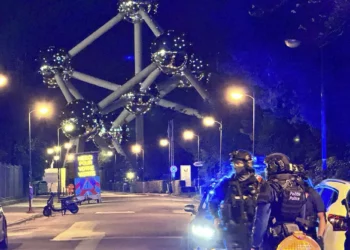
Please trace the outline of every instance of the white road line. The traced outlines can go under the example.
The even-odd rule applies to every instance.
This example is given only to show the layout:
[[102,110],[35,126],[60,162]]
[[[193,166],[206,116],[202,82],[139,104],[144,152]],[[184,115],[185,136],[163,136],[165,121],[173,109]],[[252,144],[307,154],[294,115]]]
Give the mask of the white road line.
[[88,221],[84,221],[80,222],[77,222],[73,224],[70,228],[64,231],[58,235],[53,239],[50,241],[62,241],[81,240],[97,240],[102,238],[106,235],[105,234],[104,232],[94,232],[93,230],[96,225],[96,222]]
[[75,250],[96,250],[100,242],[103,238],[103,236],[93,239],[89,239],[81,241],[75,248]]
[[97,212],[94,214],[133,214],[136,212],[132,211],[108,211],[104,212]]
[[183,211],[185,210],[173,210],[172,213],[179,214],[188,214],[190,213]]
[[103,238],[109,240],[114,239],[181,239],[184,237],[180,236],[107,236]]

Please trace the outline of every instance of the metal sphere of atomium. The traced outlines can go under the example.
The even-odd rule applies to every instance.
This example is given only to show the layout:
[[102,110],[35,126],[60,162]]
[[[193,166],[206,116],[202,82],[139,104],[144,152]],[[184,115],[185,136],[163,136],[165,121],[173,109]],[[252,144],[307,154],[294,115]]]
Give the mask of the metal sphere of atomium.
[[99,126],[99,118],[100,114],[95,104],[91,102],[81,99],[75,100],[67,104],[63,110],[61,116],[61,121],[60,125],[64,134],[69,138],[76,138],[87,134],[96,131],[98,132]]
[[[101,116],[100,123],[100,129],[98,133],[99,136],[105,140],[108,145],[109,148],[114,148],[112,141],[115,140],[120,144],[128,140],[128,139],[130,135],[128,126],[121,126],[113,127],[113,123],[115,119],[119,116],[115,113],[112,113]],[[97,146],[98,146],[96,142],[95,144]]]
[[158,100],[159,96],[159,92],[156,86],[155,85],[151,85],[151,87],[146,91],[133,91],[128,93],[123,96],[124,99],[128,100],[128,102],[125,107],[126,110],[133,114],[138,115],[144,114],[148,112],[152,107],[154,103]]
[[177,34],[173,31],[167,31],[155,39],[151,46],[151,51],[152,61],[165,73],[170,75],[179,74],[184,70],[189,59],[189,52],[192,45],[191,43],[187,42],[185,34]]
[[71,58],[69,54],[63,49],[59,49],[54,46],[50,46],[49,48],[40,52],[39,58],[41,66],[39,71],[43,78],[43,82],[50,88],[55,88],[58,86],[55,78],[55,74],[60,74],[63,78],[63,80],[69,80],[73,72],[73,68],[71,66]]
[[143,20],[142,16],[137,12],[141,9],[150,14],[156,14],[158,7],[158,1],[154,0],[119,0],[118,7],[119,12],[125,14],[125,20],[126,20],[133,23],[139,22]]
[[[204,63],[204,61],[192,54],[189,59],[187,68],[195,77],[198,81],[203,81],[207,83],[208,83],[210,76],[210,75],[207,71],[209,65]],[[191,83],[186,79],[183,77],[180,81],[178,87],[183,88],[185,88],[192,87]]]

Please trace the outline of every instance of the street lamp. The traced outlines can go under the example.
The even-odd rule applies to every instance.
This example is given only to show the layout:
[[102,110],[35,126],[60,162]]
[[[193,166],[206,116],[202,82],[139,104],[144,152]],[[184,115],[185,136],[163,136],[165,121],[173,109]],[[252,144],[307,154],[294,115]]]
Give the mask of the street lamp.
[[162,147],[165,147],[169,146],[169,140],[167,139],[162,139],[159,141],[159,145]]
[[53,148],[48,148],[47,150],[47,154],[50,155],[54,154],[54,152],[55,152]]
[[222,122],[220,122],[216,121],[214,117],[208,116],[203,118],[203,125],[207,127],[212,127],[216,124],[215,123],[219,124],[220,137],[219,160],[220,171],[222,172],[222,145],[223,131],[222,133],[223,127]]
[[141,153],[142,153],[142,176],[143,174],[142,178],[143,182],[144,182],[144,177],[145,167],[144,150],[140,144],[135,144],[131,146],[131,152],[137,156]]
[[2,74],[0,74],[0,88],[5,87],[8,83],[8,77]]
[[196,138],[197,136],[197,157],[198,159],[196,160],[200,161],[200,137],[197,135],[191,130],[186,130],[183,132],[183,136],[184,140],[193,140],[195,136]]
[[127,179],[132,180],[135,178],[135,173],[131,172],[128,172],[126,175]]
[[60,156],[59,155],[55,155],[53,158],[55,162],[56,160],[56,162],[60,160]]
[[252,150],[253,156],[255,153],[255,108],[256,106],[254,97],[245,93],[244,91],[240,90],[229,90],[228,93],[228,98],[231,102],[233,100],[239,101],[243,99],[245,97],[247,97],[251,99],[253,103],[253,116],[252,121],[253,125],[252,138]]
[[34,109],[29,111],[28,116],[28,122],[29,142],[29,181],[31,184],[32,180],[32,155],[31,150],[32,152],[31,141],[31,115],[32,113],[36,113],[39,118],[43,117],[46,118],[50,117],[52,115],[53,109],[51,103],[39,102],[35,104]]
[[65,149],[68,150],[72,148],[72,144],[68,142],[69,143],[65,143],[64,146]]

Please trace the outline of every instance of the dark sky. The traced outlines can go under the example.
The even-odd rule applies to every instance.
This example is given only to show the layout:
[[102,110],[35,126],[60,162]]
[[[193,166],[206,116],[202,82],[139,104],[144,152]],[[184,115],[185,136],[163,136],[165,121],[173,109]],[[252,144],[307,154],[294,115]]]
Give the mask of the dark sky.
[[[163,28],[186,32],[195,46],[197,53],[210,60],[215,53],[231,53],[250,68],[252,62],[261,65],[266,65],[266,72],[270,71],[283,79],[289,79],[289,88],[297,92],[303,115],[307,121],[315,127],[319,127],[320,113],[321,52],[317,45],[311,43],[305,44],[296,49],[288,49],[281,38],[285,28],[279,16],[264,18],[253,18],[247,14],[247,1],[211,0],[162,0],[155,18]],[[40,49],[44,49],[51,45],[70,49],[112,17],[117,13],[116,0],[62,0],[58,1],[48,0],[35,1],[21,0],[3,0],[1,4],[0,17],[0,65],[16,79],[11,88],[11,98],[15,97],[14,90],[21,92],[27,102],[17,102],[12,105],[12,111],[28,106],[31,101],[40,96],[54,99],[59,107],[64,105],[64,100],[59,90],[48,90],[42,83],[41,77],[37,72],[39,67],[35,60]],[[134,62],[125,58],[133,53],[133,38],[132,25],[127,22],[122,22],[73,59],[73,67],[78,71],[121,84],[132,75]],[[326,87],[327,113],[327,123],[331,134],[346,140],[350,139],[348,107],[350,103],[348,96],[350,90],[348,76],[350,69],[349,29],[347,27],[343,36],[334,41],[323,49],[323,59],[324,79]],[[86,98],[98,101],[108,93],[85,83],[73,81]],[[144,27],[144,50],[145,66],[149,63],[149,44],[154,39],[149,29]],[[171,96],[172,99],[181,99],[183,92],[179,91]],[[200,99],[196,97],[192,102],[193,106],[200,105]],[[3,101],[7,103],[11,100],[4,94],[0,95]]]

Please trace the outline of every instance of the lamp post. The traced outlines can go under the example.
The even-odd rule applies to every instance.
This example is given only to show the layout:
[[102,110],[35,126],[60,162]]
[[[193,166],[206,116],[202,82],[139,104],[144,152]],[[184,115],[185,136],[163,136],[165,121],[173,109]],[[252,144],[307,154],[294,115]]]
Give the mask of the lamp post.
[[216,121],[215,118],[208,116],[203,118],[203,122],[204,126],[209,127],[211,127],[215,125],[215,123],[219,125],[220,138],[219,155],[219,166],[221,173],[223,173],[222,164],[222,145],[223,131],[223,127],[222,122]]
[[[39,118],[44,117],[48,117],[51,115],[52,111],[51,104],[47,103],[37,103],[34,109],[33,110],[29,110],[28,117],[28,129],[29,149],[29,187],[32,188],[32,146],[31,139],[32,141],[31,130],[31,114],[36,112]],[[28,211],[29,213],[33,212],[32,207],[32,196],[30,193],[29,198],[29,209]],[[31,189],[30,192],[31,194]]]
[[252,154],[255,155],[255,112],[256,102],[254,97],[250,95],[246,94],[242,91],[238,90],[230,90],[232,91],[228,91],[228,98],[231,100],[241,100],[245,97],[247,97],[251,99],[253,104],[253,107],[252,128],[253,126],[252,131]]
[[164,147],[162,148],[168,147],[168,160],[170,175],[170,180],[172,180],[172,173],[170,169],[171,169],[171,145],[168,139],[162,138],[164,139],[160,139],[159,142],[160,147]]
[[[185,140],[193,140],[195,136],[196,138],[197,136],[197,160],[199,163],[200,159],[200,139],[199,135],[197,135],[191,130],[185,130],[183,134],[184,141]],[[199,194],[200,192],[200,186],[199,179],[200,181],[199,174],[199,168],[198,166],[197,182],[197,186]]]
[[183,134],[184,141],[185,140],[193,140],[195,136],[196,138],[197,136],[197,161],[200,161],[200,139],[199,135],[197,135],[191,130],[185,130]]
[[131,152],[135,154],[137,157],[141,152],[142,154],[142,176],[143,188],[143,192],[144,190],[144,183],[145,163],[144,154],[144,150],[140,144],[133,144],[131,148]]

